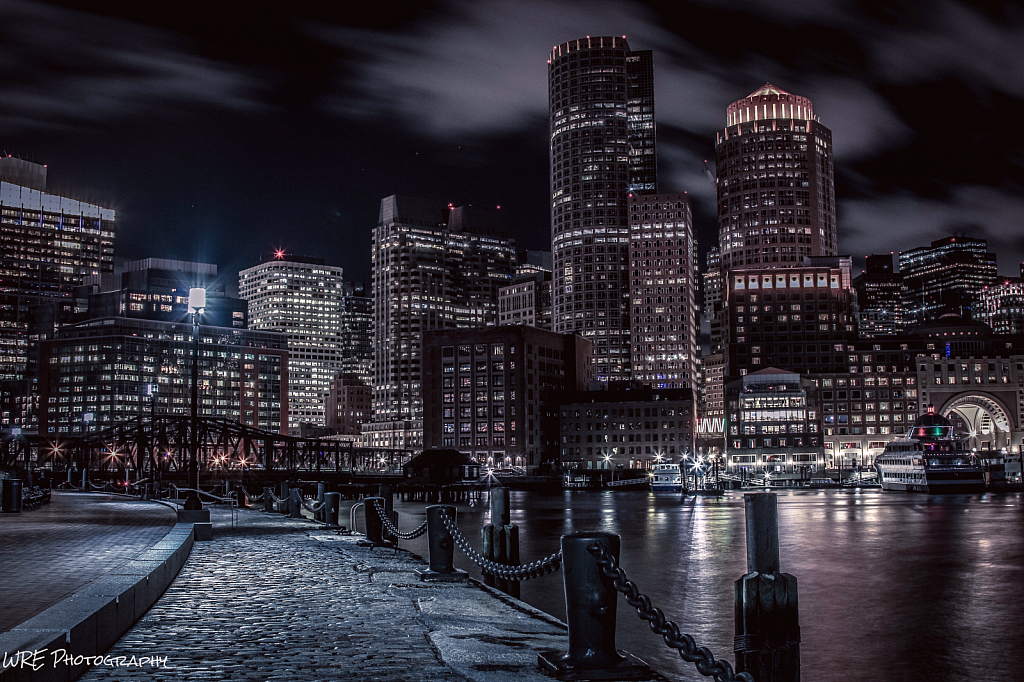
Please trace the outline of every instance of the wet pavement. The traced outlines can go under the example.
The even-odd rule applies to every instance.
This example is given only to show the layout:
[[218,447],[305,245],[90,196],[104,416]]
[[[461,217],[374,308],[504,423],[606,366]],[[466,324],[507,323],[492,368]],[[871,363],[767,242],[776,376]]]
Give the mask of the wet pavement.
[[163,505],[131,500],[107,494],[55,492],[50,503],[35,510],[0,515],[0,632],[5,632],[67,597],[88,583],[123,564],[161,539],[176,520],[175,511]]

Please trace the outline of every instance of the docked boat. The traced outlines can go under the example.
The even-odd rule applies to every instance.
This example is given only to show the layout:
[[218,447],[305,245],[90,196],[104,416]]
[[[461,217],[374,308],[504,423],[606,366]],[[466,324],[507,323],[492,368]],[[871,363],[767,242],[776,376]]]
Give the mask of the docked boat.
[[667,464],[654,464],[650,481],[650,487],[653,492],[681,492],[683,488],[681,470],[679,463],[671,463]]
[[965,440],[953,437],[953,424],[944,417],[935,413],[933,406],[928,406],[928,412],[917,419],[905,436],[890,441],[882,454],[875,459],[875,466],[882,489],[926,492],[936,494],[954,494],[983,492],[985,488],[984,473],[977,456],[968,448]]

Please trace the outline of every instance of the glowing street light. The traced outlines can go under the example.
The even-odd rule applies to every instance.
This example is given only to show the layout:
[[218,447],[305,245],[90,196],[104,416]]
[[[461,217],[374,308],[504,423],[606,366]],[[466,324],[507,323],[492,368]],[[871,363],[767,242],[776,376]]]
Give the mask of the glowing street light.
[[197,492],[199,485],[198,450],[198,366],[199,344],[199,316],[203,313],[206,306],[206,288],[196,287],[189,290],[188,310],[192,317],[193,339],[191,377],[192,381],[191,392],[191,432],[190,455],[188,466],[188,486],[191,490],[183,505],[184,510],[202,510],[202,503]]

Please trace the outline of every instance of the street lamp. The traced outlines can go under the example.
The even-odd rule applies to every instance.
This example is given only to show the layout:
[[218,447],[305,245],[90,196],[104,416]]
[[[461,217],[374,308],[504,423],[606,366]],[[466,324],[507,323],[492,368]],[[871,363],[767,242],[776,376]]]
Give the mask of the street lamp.
[[188,309],[192,319],[192,356],[191,379],[191,436],[187,483],[190,490],[189,494],[183,505],[184,510],[202,510],[202,503],[197,492],[199,484],[198,449],[198,366],[199,344],[199,316],[203,313],[206,303],[206,290],[202,288],[190,288],[189,293]]

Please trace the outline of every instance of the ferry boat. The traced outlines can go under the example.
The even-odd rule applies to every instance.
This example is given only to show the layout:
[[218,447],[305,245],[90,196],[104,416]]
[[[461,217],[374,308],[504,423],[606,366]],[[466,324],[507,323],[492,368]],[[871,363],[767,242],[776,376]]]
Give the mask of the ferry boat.
[[654,464],[650,482],[650,489],[655,492],[681,492],[683,487],[680,466],[677,462],[667,464]]
[[934,411],[934,407],[929,405],[926,413],[917,419],[905,436],[890,441],[882,454],[875,459],[875,466],[882,489],[928,492],[934,494],[954,494],[983,492],[985,488],[984,473],[977,457],[967,446],[965,440],[953,438],[953,426],[951,422]]

